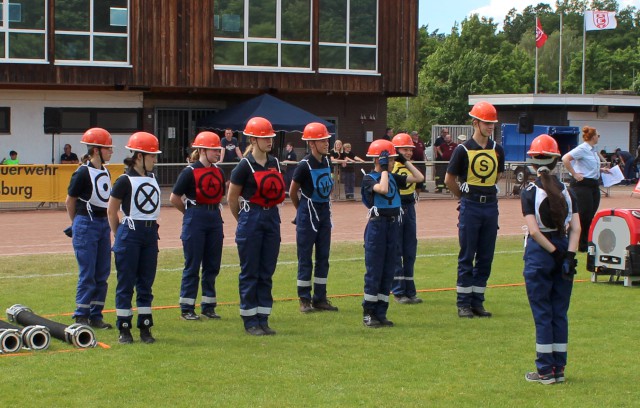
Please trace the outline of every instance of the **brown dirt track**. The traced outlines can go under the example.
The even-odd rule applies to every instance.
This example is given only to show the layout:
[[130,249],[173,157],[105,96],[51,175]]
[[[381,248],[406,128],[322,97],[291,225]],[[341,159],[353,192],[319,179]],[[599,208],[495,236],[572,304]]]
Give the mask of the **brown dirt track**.
[[[61,231],[71,223],[65,211],[58,210],[30,210],[26,211],[0,211],[0,223],[4,232],[0,236],[0,256],[37,254],[42,253],[73,253],[71,242]],[[457,223],[456,200],[425,193],[417,205],[418,231],[418,238],[422,239],[457,236]],[[348,241],[362,241],[366,220],[366,210],[360,202],[333,202],[333,242]],[[181,213],[171,207],[163,206],[159,221],[160,225],[160,248],[180,248]],[[500,215],[500,235],[520,235],[523,223],[519,199],[504,198],[499,201]],[[640,208],[640,196],[629,197],[633,187],[613,187],[609,197],[602,197],[600,208]],[[281,208],[282,221],[282,244],[295,243],[295,226],[290,222],[294,215],[294,209],[290,202],[286,202]],[[223,217],[225,221],[225,245],[233,245],[236,223],[226,206],[223,211]]]

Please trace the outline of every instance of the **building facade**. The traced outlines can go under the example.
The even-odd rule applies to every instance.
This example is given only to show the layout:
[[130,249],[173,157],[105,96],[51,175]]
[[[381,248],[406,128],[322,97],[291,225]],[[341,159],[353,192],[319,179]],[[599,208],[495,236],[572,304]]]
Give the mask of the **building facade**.
[[386,124],[386,99],[390,96],[411,96],[417,93],[417,42],[418,4],[413,0],[146,0],[1,0],[0,43],[0,151],[17,150],[22,163],[56,163],[65,143],[70,143],[79,155],[85,152],[78,141],[83,130],[95,126],[105,127],[113,134],[115,146],[113,161],[121,161],[127,154],[124,145],[129,135],[136,130],[151,131],[159,137],[163,154],[159,159],[165,163],[183,162],[190,142],[198,131],[197,122],[200,118],[260,94],[268,93],[335,123],[337,137],[352,143],[356,152],[363,156],[367,143],[365,134],[383,135]]

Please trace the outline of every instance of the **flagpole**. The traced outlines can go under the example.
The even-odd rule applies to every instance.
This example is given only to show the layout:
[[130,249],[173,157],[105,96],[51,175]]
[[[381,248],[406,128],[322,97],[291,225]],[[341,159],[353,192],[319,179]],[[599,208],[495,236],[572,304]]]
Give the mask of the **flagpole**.
[[535,70],[534,89],[534,94],[537,94],[538,92],[538,48],[536,45],[535,52]]
[[562,45],[563,23],[563,12],[561,12],[560,17],[559,43],[559,73],[558,90],[558,94],[562,94]]
[[535,27],[534,28],[534,35],[535,57],[535,65],[534,86],[534,94],[538,94],[538,49],[537,40],[536,42],[537,36],[538,18],[536,13],[535,17],[534,22]]
[[582,62],[582,93],[584,96],[585,92],[585,71],[586,49],[586,16],[583,16],[583,33]]

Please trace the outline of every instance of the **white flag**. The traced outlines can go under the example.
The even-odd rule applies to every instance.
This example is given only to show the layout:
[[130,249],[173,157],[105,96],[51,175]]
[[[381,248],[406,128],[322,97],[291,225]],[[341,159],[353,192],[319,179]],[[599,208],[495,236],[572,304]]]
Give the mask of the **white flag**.
[[615,12],[607,11],[585,11],[584,18],[586,31],[599,30],[615,29],[617,26],[617,22]]

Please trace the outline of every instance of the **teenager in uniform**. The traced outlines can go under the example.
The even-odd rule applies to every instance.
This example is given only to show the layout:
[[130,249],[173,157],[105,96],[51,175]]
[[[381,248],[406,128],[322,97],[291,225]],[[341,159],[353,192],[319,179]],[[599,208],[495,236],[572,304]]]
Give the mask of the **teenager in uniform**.
[[[296,236],[298,263],[297,288],[301,312],[306,313],[313,310],[326,311],[338,311],[337,307],[333,306],[327,298],[327,292],[326,288],[329,269],[329,259],[332,227],[330,198],[333,185],[333,181],[331,177],[331,167],[328,156],[330,135],[324,124],[314,122],[307,125],[303,130],[302,140],[307,142],[311,152],[301,160],[295,171],[289,193],[292,202],[297,211],[296,216]],[[315,272],[313,265],[313,252],[315,246]],[[312,276],[313,274],[313,298],[312,295]],[[302,197],[297,197],[300,190]]]
[[[412,166],[408,167],[411,175],[391,174],[388,168],[393,168],[396,151],[392,142],[384,139],[378,139],[371,143],[366,156],[373,158],[375,169],[363,177],[361,190],[363,203],[369,208],[368,221],[364,234],[365,264],[366,269],[364,287],[363,314],[363,322],[366,327],[375,328],[386,326],[393,326],[393,322],[387,319],[387,312],[389,305],[389,295],[399,257],[397,242],[401,212],[401,203],[399,189],[406,189],[408,183],[419,183],[423,176]],[[405,162],[404,157],[399,157],[398,161]]]
[[415,203],[416,199],[416,184],[424,182],[424,177],[411,162],[414,146],[412,138],[409,134],[399,133],[391,140],[396,149],[398,156],[393,167],[392,173],[407,176],[417,173],[421,176],[419,181],[407,183],[405,189],[399,189],[402,213],[397,242],[401,260],[397,265],[395,271],[392,292],[396,301],[401,304],[415,304],[422,303],[422,299],[418,298],[414,278],[414,267],[417,251],[417,233]]
[[285,186],[278,160],[269,154],[272,149],[275,133],[270,122],[262,117],[254,117],[248,121],[243,133],[249,138],[250,142],[245,155],[232,172],[228,194],[228,203],[233,216],[237,221],[236,240],[240,261],[241,271],[239,277],[240,313],[247,333],[256,336],[277,334],[268,324],[273,304],[272,292],[272,277],[275,271],[281,242],[280,227],[281,220],[277,205],[285,200]]
[[[152,171],[160,153],[158,139],[152,134],[145,132],[136,132],[130,137],[126,148],[132,152],[132,156],[124,160],[128,169],[125,174],[119,177],[114,185],[108,204],[108,214],[110,227],[115,236],[113,248],[117,273],[116,304],[117,326],[120,332],[119,343],[126,344],[134,342],[131,332],[133,314],[132,299],[135,287],[138,315],[137,326],[140,330],[140,339],[146,343],[156,342],[149,329],[153,326],[151,303],[153,299],[152,288],[156,273],[158,254],[158,226],[157,221],[160,211],[160,189]],[[118,213],[120,208],[124,216],[120,219]]]
[[111,244],[109,223],[107,217],[107,205],[111,189],[110,173],[103,165],[110,160],[113,151],[111,134],[100,127],[86,130],[81,139],[81,143],[88,146],[89,159],[78,168],[71,177],[65,204],[69,216],[72,222],[72,235],[74,251],[79,267],[79,274],[76,295],[76,309],[73,316],[76,322],[101,329],[111,329],[112,325],[104,322],[102,312],[105,302],[111,265]]
[[575,195],[570,191],[554,176],[550,174],[558,162],[560,154],[556,141],[548,135],[544,134],[534,138],[527,154],[531,157],[529,161],[537,171],[537,179],[528,185],[521,195],[522,208],[528,230],[524,258],[524,276],[527,293],[536,328],[536,371],[527,373],[524,378],[528,381],[549,384],[564,381],[564,369],[567,361],[568,321],[567,315],[577,263],[575,257],[580,238],[581,227]]
[[215,310],[217,303],[215,282],[220,270],[223,241],[223,223],[220,204],[225,192],[225,184],[224,173],[215,165],[220,159],[222,149],[219,136],[212,132],[204,131],[197,135],[191,146],[197,153],[196,161],[181,171],[169,200],[184,215],[181,236],[185,261],[180,292],[181,318],[185,320],[199,320],[200,316],[195,313],[195,305],[198,292],[200,267],[202,264],[202,275],[201,282],[202,288],[201,315],[210,319],[220,319]]
[[[499,177],[504,170],[504,149],[491,139],[497,119],[497,112],[494,106],[487,102],[482,101],[475,104],[469,113],[474,129],[473,137],[455,149],[448,166],[445,181],[447,188],[460,200],[458,229],[460,249],[458,259],[457,300],[458,316],[462,318],[489,317],[493,315],[484,308],[486,284],[490,275],[498,229],[498,217],[497,184]],[[458,186],[457,179],[462,183]]]

